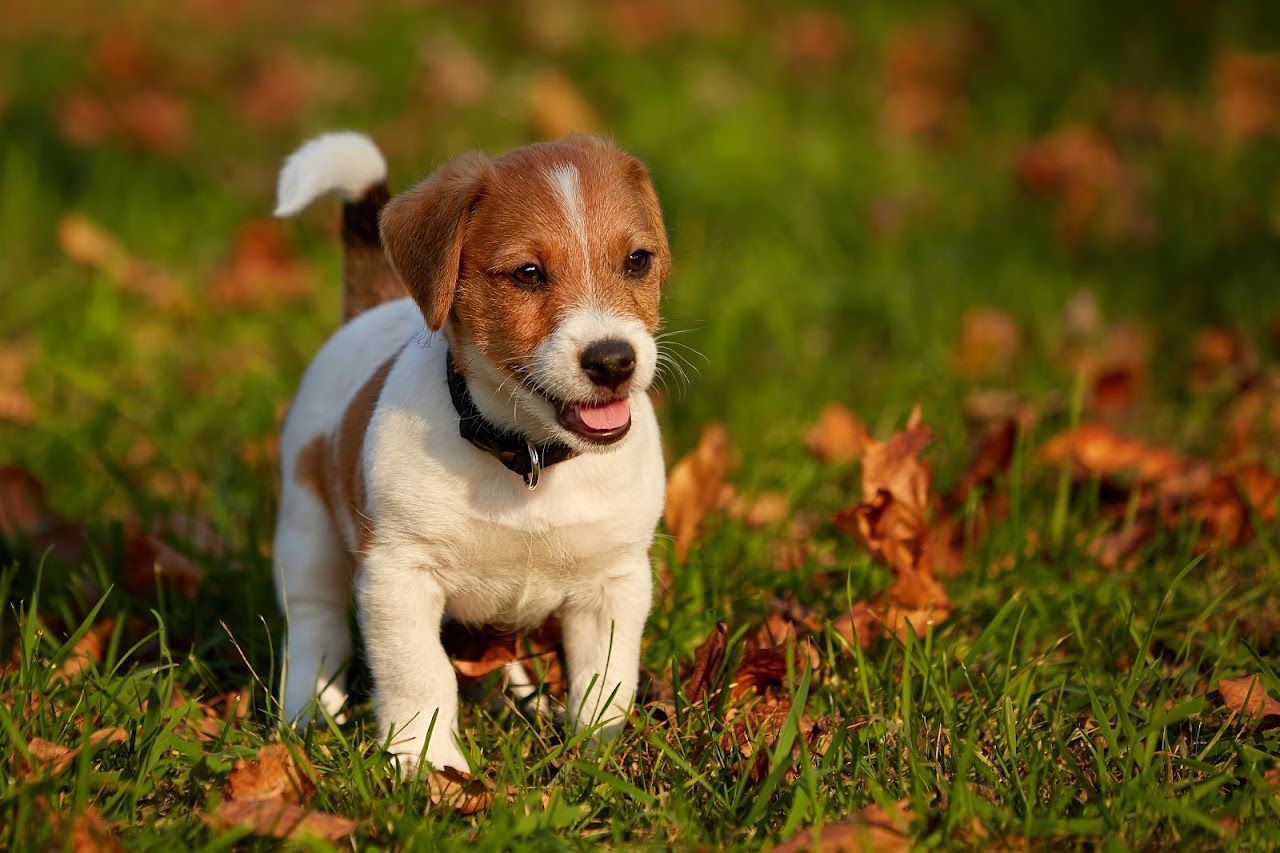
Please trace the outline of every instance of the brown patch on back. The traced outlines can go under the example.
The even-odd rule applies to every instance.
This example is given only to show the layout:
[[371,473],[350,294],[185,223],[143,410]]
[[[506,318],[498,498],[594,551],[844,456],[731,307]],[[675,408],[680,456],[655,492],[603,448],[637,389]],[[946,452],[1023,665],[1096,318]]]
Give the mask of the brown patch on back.
[[333,509],[329,492],[326,473],[327,463],[327,447],[326,436],[322,434],[316,436],[302,448],[297,457],[294,473],[295,480],[305,487],[311,490],[332,515]]
[[354,551],[357,555],[366,550],[373,537],[373,523],[366,513],[366,487],[362,463],[363,448],[369,425],[389,372],[403,350],[403,346],[375,369],[350,400],[333,433],[318,435],[306,444],[298,454],[294,474],[296,481],[308,488],[320,499],[336,524],[344,514],[355,531]]
[[332,437],[329,456],[329,492],[333,496],[335,507],[347,513],[356,533],[356,551],[363,552],[372,540],[373,524],[366,512],[366,487],[362,463],[362,454],[367,430],[388,375],[403,348],[400,349],[374,371],[351,399]]

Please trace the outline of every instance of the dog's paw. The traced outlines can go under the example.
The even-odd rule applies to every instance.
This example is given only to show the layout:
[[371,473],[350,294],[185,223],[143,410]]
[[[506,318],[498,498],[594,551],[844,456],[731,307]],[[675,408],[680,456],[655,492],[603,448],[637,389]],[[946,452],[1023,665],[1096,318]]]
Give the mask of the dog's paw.
[[397,744],[390,752],[391,763],[400,779],[408,779],[433,769],[439,771],[451,768],[466,774],[472,773],[470,763],[450,738],[447,744],[432,743],[423,756],[420,744]]

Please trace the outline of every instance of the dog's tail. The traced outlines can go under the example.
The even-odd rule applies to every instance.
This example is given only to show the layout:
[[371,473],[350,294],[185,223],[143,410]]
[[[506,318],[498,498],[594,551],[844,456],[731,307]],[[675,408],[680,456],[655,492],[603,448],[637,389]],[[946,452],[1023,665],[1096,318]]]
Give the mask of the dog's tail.
[[390,197],[387,182],[387,168],[383,156],[371,139],[360,133],[345,131],[323,134],[307,142],[286,159],[279,176],[275,217],[288,217],[296,214],[321,195],[334,191],[344,200],[342,234],[344,249],[344,319],[349,319],[379,304],[409,295],[384,255],[379,232],[379,213]]

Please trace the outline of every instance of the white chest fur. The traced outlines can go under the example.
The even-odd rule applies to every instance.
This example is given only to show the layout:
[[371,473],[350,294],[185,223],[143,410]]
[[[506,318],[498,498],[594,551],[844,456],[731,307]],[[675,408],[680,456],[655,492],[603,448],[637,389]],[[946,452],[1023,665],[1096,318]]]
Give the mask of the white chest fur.
[[656,420],[646,398],[634,407],[632,431],[622,442],[601,452],[581,455],[546,469],[536,490],[528,490],[521,478],[459,436],[457,416],[444,379],[444,343],[434,336],[424,343],[414,342],[402,353],[387,380],[365,444],[364,461],[370,513],[377,519],[376,538],[380,546],[411,554],[422,569],[434,573],[447,593],[447,611],[459,620],[518,626],[536,624],[574,597],[592,595],[620,554],[649,546],[662,507],[663,467]]

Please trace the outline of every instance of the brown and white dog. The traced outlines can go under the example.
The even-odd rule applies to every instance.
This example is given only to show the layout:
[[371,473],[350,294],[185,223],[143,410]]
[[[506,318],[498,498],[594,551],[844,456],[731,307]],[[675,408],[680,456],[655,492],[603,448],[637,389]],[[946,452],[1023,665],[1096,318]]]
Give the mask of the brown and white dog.
[[277,216],[289,216],[331,190],[343,196],[347,322],[323,347],[306,372],[283,429],[281,505],[274,543],[274,575],[287,626],[283,715],[292,722],[311,720],[319,707],[336,715],[347,698],[343,670],[352,649],[346,618],[353,589],[372,677],[379,727],[403,771],[419,763],[469,769],[457,742],[457,682],[440,640],[442,619],[520,629],[559,616],[569,672],[568,716],[575,727],[615,735],[634,700],[642,631],[651,600],[650,547],[663,504],[664,472],[658,427],[646,392],[656,373],[659,294],[671,269],[662,212],[644,164],[607,141],[584,135],[523,147],[493,161],[472,154],[447,163],[417,186],[390,199],[382,155],[367,137],[349,132],[322,135],[290,155],[280,176]]

